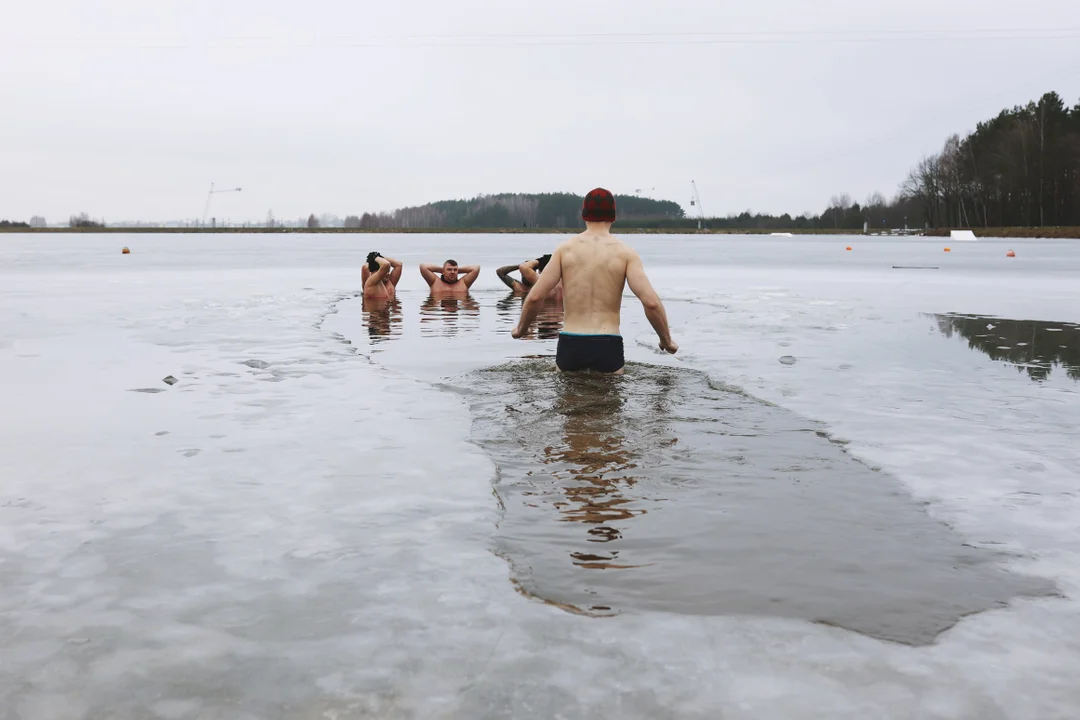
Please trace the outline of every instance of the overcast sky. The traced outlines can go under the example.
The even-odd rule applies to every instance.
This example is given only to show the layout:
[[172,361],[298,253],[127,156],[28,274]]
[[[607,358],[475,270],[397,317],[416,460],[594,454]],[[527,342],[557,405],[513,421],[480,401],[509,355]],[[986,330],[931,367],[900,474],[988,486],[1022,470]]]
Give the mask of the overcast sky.
[[697,181],[705,213],[821,211],[831,195],[846,191],[859,201],[875,189],[891,197],[913,162],[1002,109],[1056,89],[1070,106],[1080,102],[1080,14],[1075,0],[758,0],[754,3],[675,0],[379,0],[114,0],[13,0],[0,5],[0,218],[25,219],[40,213],[53,223],[81,210],[109,221],[199,218],[211,183],[244,191],[214,196],[212,215],[237,221],[324,213],[351,214],[496,192],[586,191],[596,186],[679,201],[689,212],[692,179]]

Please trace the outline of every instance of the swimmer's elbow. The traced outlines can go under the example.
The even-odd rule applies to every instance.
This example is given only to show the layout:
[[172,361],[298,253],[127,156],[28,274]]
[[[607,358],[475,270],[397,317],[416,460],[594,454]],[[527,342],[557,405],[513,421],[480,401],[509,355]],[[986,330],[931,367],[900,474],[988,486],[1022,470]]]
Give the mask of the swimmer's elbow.
[[660,310],[662,306],[662,304],[658,296],[654,295],[652,295],[641,298],[641,304],[646,312],[654,312]]
[[536,291],[534,285],[525,297],[523,303],[526,305],[533,306],[541,304],[546,293]]

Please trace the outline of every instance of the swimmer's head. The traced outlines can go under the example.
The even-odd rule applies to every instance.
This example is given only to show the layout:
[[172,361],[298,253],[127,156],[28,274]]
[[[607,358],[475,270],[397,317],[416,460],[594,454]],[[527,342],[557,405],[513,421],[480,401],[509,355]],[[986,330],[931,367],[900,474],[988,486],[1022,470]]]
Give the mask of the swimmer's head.
[[542,273],[544,269],[550,261],[552,254],[545,254],[538,258],[538,265],[536,269],[537,271]]
[[452,259],[447,259],[442,266],[442,278],[448,282],[452,282],[456,280],[458,276],[458,263]]
[[582,207],[582,219],[588,222],[602,222],[613,223],[616,218],[616,209],[615,198],[611,192],[603,188],[595,188],[585,196]]
[[367,256],[367,260],[366,260],[368,268],[371,272],[375,272],[379,270],[379,265],[376,260],[377,257],[382,257],[380,253],[376,251],[371,251]]

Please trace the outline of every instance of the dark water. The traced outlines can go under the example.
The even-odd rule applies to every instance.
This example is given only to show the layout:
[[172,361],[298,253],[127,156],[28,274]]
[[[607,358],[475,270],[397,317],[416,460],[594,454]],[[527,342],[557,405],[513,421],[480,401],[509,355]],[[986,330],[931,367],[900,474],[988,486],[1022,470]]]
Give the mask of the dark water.
[[523,360],[468,374],[463,378],[474,413],[473,437],[499,465],[497,492],[506,510],[495,540],[523,591],[576,612],[600,615],[640,610],[698,614],[756,614],[800,618],[836,625],[882,639],[912,644],[928,643],[966,614],[1002,606],[1015,596],[1053,594],[1048,582],[1002,572],[995,553],[965,545],[961,537],[929,516],[894,479],[851,458],[814,423],[734,391],[714,386],[703,373],[681,369],[632,364],[623,378],[551,373],[551,362]]
[[937,320],[939,332],[948,337],[957,334],[967,340],[970,348],[984,353],[993,360],[1012,365],[1035,381],[1047,380],[1055,367],[1061,368],[1070,379],[1080,382],[1080,325],[1073,323],[1007,319],[998,317],[957,314],[941,314],[932,316]]

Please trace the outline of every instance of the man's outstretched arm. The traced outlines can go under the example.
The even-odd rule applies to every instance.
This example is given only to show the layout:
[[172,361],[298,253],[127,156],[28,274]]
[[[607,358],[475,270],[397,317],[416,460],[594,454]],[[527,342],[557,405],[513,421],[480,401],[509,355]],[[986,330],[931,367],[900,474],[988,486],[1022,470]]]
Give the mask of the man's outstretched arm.
[[433,285],[437,279],[436,273],[441,271],[441,266],[428,263],[420,263],[419,268],[422,276],[429,286]]
[[556,250],[544,271],[539,276],[538,280],[524,300],[518,325],[512,332],[512,337],[516,339],[523,337],[536,319],[547,295],[552,291],[561,279],[561,252]]
[[659,297],[645,273],[642,262],[637,253],[633,253],[628,262],[626,275],[628,284],[631,290],[638,298],[644,309],[646,316],[660,340],[660,348],[672,354],[677,353],[678,345],[674,343],[671,337],[665,309]]

